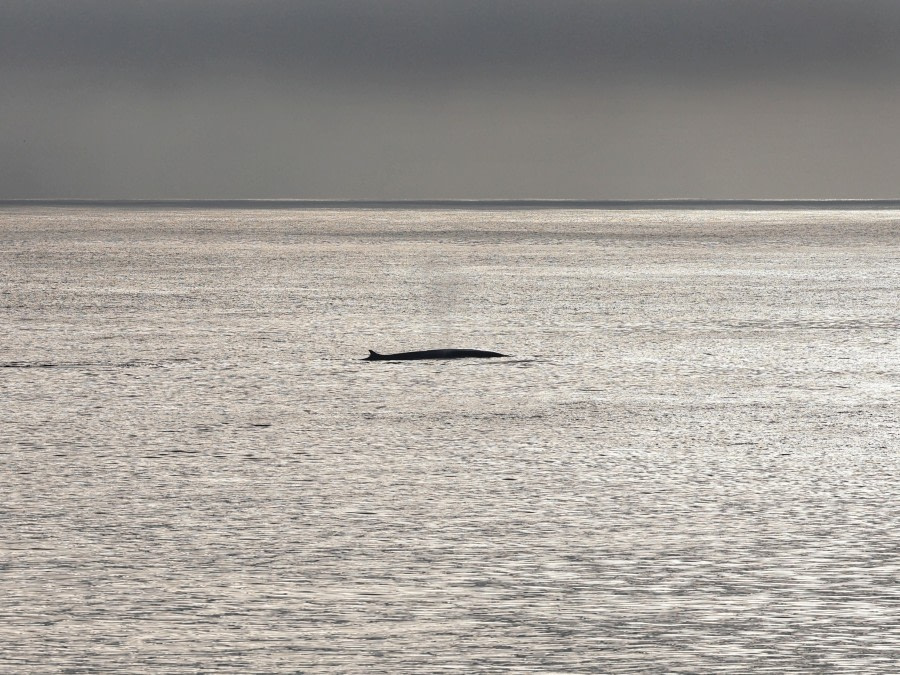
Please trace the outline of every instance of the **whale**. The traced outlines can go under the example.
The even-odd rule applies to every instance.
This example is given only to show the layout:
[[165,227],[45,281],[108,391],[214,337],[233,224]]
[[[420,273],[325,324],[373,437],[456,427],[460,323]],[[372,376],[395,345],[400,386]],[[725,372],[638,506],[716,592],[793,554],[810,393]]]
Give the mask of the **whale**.
[[390,361],[413,360],[440,359],[479,358],[488,358],[505,357],[506,355],[491,351],[487,351],[472,349],[437,349],[433,350],[415,351],[390,354],[381,354],[369,349],[369,356],[362,360],[371,361]]

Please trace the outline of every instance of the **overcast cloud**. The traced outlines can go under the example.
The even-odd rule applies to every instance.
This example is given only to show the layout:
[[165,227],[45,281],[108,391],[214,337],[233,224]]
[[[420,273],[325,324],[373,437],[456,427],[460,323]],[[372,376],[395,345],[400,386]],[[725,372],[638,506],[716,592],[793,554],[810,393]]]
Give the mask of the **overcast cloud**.
[[422,198],[892,197],[900,193],[900,4],[894,0],[547,0],[256,1],[208,0],[8,0],[0,3],[0,197],[179,198],[183,197]]

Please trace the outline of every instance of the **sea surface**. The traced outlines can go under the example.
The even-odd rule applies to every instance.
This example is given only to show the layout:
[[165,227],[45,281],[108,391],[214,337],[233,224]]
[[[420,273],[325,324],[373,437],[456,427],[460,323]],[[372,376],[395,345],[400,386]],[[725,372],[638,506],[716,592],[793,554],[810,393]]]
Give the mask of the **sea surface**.
[[[0,212],[0,673],[372,672],[753,673],[817,672],[896,673],[900,659],[900,211],[885,209],[661,209],[449,208],[205,208],[187,205],[5,205]],[[489,349],[511,355],[501,360],[362,362],[370,348],[383,353],[444,347]]]

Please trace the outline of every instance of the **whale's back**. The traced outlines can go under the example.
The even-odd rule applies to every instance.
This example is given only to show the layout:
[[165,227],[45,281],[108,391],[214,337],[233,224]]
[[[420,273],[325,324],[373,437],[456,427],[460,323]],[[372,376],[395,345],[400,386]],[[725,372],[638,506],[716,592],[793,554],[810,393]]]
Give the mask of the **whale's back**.
[[391,354],[380,354],[370,349],[369,354],[364,360],[372,361],[383,360],[415,360],[438,359],[479,358],[490,358],[502,357],[507,356],[497,352],[471,349],[442,349],[406,352]]

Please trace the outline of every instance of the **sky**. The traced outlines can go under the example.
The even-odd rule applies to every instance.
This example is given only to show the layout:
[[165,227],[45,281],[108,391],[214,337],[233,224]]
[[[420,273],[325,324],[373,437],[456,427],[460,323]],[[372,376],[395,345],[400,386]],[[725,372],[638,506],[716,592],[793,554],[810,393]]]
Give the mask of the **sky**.
[[900,1],[881,0],[0,0],[0,198],[183,199],[190,198],[423,199],[900,198]]

